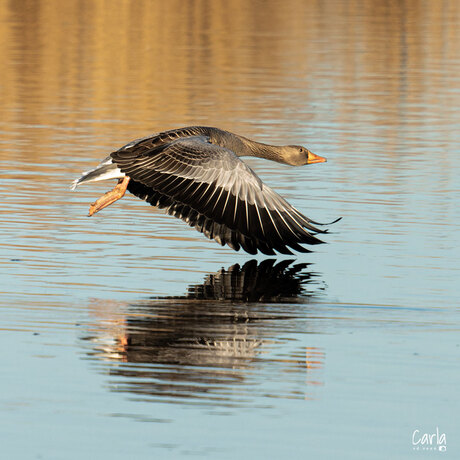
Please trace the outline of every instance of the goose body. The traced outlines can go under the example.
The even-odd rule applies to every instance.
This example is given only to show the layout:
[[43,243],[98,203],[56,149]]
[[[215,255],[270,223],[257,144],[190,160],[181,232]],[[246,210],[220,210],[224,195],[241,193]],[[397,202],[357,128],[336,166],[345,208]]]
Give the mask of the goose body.
[[268,255],[274,255],[276,251],[285,254],[292,254],[291,249],[301,252],[309,252],[301,244],[317,244],[323,242],[314,235],[327,232],[319,229],[315,225],[322,225],[307,218],[261,181],[254,171],[241,160],[239,156],[255,156],[296,166],[327,161],[301,146],[274,146],[260,143],[217,128],[194,126],[167,131],[134,141],[112,153],[95,168],[85,173],[72,183],[72,189],[85,182],[119,179],[118,185],[90,207],[90,216],[120,198],[126,190],[154,206],[165,209],[169,214],[182,219],[209,238],[238,251],[240,247],[248,253],[255,254],[259,251]]

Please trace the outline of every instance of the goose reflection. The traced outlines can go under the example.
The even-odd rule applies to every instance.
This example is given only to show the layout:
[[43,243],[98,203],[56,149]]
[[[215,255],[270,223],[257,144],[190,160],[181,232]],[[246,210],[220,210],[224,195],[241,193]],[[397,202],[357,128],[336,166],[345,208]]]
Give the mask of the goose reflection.
[[254,302],[273,302],[284,303],[300,301],[304,302],[315,295],[315,290],[319,291],[323,288],[315,273],[306,270],[309,264],[305,263],[293,264],[294,260],[285,260],[278,263],[273,259],[267,259],[259,263],[255,260],[248,261],[241,268],[239,264],[233,265],[227,269],[222,269],[216,273],[207,275],[203,283],[189,286],[185,297],[176,297],[177,299],[216,300]]
[[291,261],[276,262],[269,259],[259,263],[251,260],[242,266],[235,265],[206,276],[204,283],[189,286],[186,296],[155,298],[133,305],[123,306],[121,314],[103,302],[95,302],[90,309],[99,319],[91,328],[93,332],[85,338],[90,347],[89,355],[109,369],[112,390],[129,392],[143,399],[168,399],[169,402],[199,401],[204,404],[219,401],[219,405],[233,405],[255,398],[255,386],[266,386],[264,392],[273,396],[294,397],[307,397],[305,383],[320,383],[310,373],[322,367],[324,356],[320,349],[306,346],[297,338],[298,334],[311,332],[308,322],[308,303],[325,289],[318,275],[307,270],[309,264],[295,264]]

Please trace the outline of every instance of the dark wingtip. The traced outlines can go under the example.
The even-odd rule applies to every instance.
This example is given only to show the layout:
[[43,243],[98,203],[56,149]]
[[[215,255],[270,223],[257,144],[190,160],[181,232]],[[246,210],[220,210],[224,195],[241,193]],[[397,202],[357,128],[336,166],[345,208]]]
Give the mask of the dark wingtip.
[[[292,249],[298,252],[303,253],[311,253],[312,251],[294,242],[290,242],[289,245]],[[320,241],[319,239],[318,241]]]
[[342,217],[339,217],[333,221],[325,223],[321,223],[314,221],[310,219],[308,219],[308,221],[316,225],[324,226],[326,225],[330,225],[334,224],[342,219]]

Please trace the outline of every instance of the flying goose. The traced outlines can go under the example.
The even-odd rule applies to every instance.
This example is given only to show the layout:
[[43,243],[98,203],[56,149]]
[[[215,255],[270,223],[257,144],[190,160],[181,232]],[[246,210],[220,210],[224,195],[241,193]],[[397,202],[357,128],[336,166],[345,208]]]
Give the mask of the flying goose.
[[292,254],[289,248],[302,252],[310,252],[300,244],[322,244],[315,234],[328,232],[319,229],[314,225],[324,225],[307,218],[261,181],[254,171],[238,157],[245,156],[255,156],[295,166],[325,162],[325,158],[314,154],[304,147],[295,145],[282,146],[266,145],[214,127],[193,126],[171,130],[133,141],[108,156],[95,168],[82,174],[72,185],[72,190],[82,183],[112,179],[119,179],[118,184],[89,207],[89,216],[91,216],[124,196],[126,190],[154,206],[166,209],[167,213],[183,220],[210,238],[237,251],[241,248],[252,255],[259,251],[268,255],[276,255],[275,250],[283,254]]

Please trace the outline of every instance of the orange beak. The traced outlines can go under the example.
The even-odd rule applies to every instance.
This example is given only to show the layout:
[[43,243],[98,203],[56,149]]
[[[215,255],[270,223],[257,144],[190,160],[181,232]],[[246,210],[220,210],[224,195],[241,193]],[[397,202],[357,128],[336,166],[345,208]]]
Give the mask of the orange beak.
[[307,165],[308,164],[327,162],[326,158],[320,156],[308,151]]

